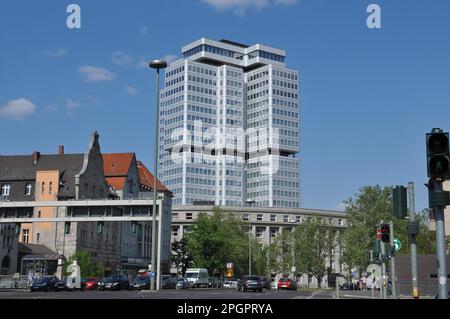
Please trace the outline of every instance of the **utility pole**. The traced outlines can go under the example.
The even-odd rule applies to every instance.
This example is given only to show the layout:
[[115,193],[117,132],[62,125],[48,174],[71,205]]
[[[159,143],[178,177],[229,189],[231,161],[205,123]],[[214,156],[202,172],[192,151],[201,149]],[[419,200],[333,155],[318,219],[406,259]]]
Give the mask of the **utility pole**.
[[395,263],[394,234],[394,225],[392,220],[390,223],[390,248],[389,246],[391,256],[390,261],[392,288],[392,297],[393,299],[397,299],[397,291],[396,284],[397,280],[396,275]]
[[[416,240],[417,234],[413,231],[410,235],[410,245],[411,265],[412,287],[412,292],[414,300],[419,298],[418,278],[417,273],[417,249]],[[415,211],[414,190],[414,182],[408,182],[409,208],[408,212],[409,218],[409,225],[415,225],[416,221]]]
[[[372,299],[374,299],[374,288],[375,290],[374,284],[374,280],[373,280],[375,277],[375,268],[373,268],[372,271],[372,282],[371,291]],[[372,266],[374,261],[373,258],[373,250],[369,250],[370,256],[370,260]],[[366,286],[367,288],[367,284],[366,282]]]
[[[445,231],[444,212],[444,206],[439,205],[433,207],[436,223],[436,233],[437,255],[438,276],[439,294],[439,299],[448,299],[447,278],[448,277],[447,272],[446,249]],[[436,179],[434,184],[434,188],[435,192],[443,192],[443,179]]]

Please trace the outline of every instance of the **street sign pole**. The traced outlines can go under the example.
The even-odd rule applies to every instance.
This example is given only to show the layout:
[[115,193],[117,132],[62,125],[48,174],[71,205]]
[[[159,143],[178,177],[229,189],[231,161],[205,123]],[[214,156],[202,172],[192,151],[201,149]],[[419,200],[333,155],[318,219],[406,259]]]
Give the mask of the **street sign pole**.
[[397,280],[396,276],[395,261],[395,249],[393,252],[394,242],[394,225],[392,220],[390,223],[390,245],[389,249],[390,249],[392,255],[390,260],[391,270],[392,291],[392,297],[393,299],[397,299],[397,295],[396,284]]
[[[419,297],[418,277],[417,274],[417,249],[416,240],[417,234],[410,234],[410,243],[411,265],[412,287],[413,298],[418,299]],[[408,215],[409,213],[409,223],[413,224],[416,221],[415,214],[414,187],[414,183],[409,181],[408,185],[409,205]]]

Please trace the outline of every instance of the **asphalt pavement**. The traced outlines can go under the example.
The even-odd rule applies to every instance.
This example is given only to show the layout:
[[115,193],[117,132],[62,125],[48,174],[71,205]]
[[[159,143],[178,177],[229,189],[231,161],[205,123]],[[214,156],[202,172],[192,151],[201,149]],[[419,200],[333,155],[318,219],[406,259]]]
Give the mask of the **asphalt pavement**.
[[[164,290],[156,292],[146,290],[142,291],[129,291],[125,290],[119,291],[80,291],[42,292],[31,292],[27,290],[0,290],[0,299],[175,299],[229,299],[240,300],[263,299],[337,299],[336,291],[325,290],[305,291],[288,291],[266,290],[262,292],[241,292],[234,289],[187,289],[185,290]],[[340,299],[371,299],[371,291],[340,291],[339,296]],[[375,298],[380,297],[376,293]]]

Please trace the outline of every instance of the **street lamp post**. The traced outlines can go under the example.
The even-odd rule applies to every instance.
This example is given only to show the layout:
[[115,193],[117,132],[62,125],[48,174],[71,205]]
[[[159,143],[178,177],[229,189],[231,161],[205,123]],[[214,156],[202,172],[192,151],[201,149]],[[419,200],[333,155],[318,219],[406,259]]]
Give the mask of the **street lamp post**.
[[[251,235],[252,231],[251,226],[252,228],[251,221],[251,212],[249,212],[249,276],[251,276]],[[251,199],[247,199],[246,202],[250,207],[255,203],[255,200]]]
[[[156,255],[156,230],[157,196],[157,175],[158,159],[159,125],[159,87],[160,69],[163,69],[167,67],[167,63],[162,60],[155,60],[149,63],[150,68],[156,69],[156,95],[155,118],[156,122],[155,129],[154,152],[154,169],[153,202],[152,225],[152,238],[151,261],[151,272],[155,275]],[[155,291],[155,276],[151,276],[150,289]],[[161,215],[159,221],[161,224]]]

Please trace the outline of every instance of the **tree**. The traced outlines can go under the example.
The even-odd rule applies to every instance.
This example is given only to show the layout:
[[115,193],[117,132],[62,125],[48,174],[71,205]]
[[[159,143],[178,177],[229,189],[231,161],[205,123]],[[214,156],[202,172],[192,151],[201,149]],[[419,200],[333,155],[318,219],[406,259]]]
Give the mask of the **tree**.
[[320,289],[322,280],[326,273],[327,268],[326,263],[327,258],[331,256],[331,252],[334,247],[335,241],[335,234],[325,225],[324,225],[316,219],[312,219],[307,221],[299,226],[295,227],[293,235],[294,247],[295,263],[297,270],[308,275],[308,284],[310,277],[316,277]]
[[[378,185],[374,186],[365,186],[360,189],[358,194],[344,202],[346,204],[347,222],[347,227],[343,232],[341,237],[342,253],[342,260],[350,269],[357,268],[360,275],[366,269],[370,262],[368,252],[374,249],[374,243],[376,239],[377,231],[377,226],[382,220],[385,222],[393,221],[395,237],[400,239],[403,244],[399,254],[409,254],[409,237],[406,232],[407,220],[398,219],[393,217],[392,210],[392,187],[382,187]],[[428,229],[423,212],[416,215],[416,219],[419,223],[419,227],[420,231],[417,238],[418,253],[435,253],[435,245],[434,234]]]
[[65,270],[75,259],[80,267],[82,277],[104,277],[105,269],[102,263],[93,261],[91,257],[91,253],[89,251],[85,251],[77,250],[69,259],[64,265]]
[[194,267],[207,268],[210,273],[218,273],[225,274],[227,262],[233,262],[236,275],[247,273],[249,256],[248,251],[250,242],[252,246],[252,268],[259,272],[261,265],[259,254],[262,254],[262,249],[260,244],[254,239],[250,239],[246,230],[247,226],[236,215],[224,213],[219,207],[214,207],[212,215],[200,214],[196,220],[190,233],[186,235],[187,243],[187,253],[192,259],[192,264]]
[[187,268],[189,268],[191,263],[192,263],[192,259],[189,255],[187,250],[187,246],[188,246],[186,237],[184,237],[179,241],[175,241],[172,245],[172,251],[171,260],[177,269],[177,271],[180,270],[181,274],[185,273]]

